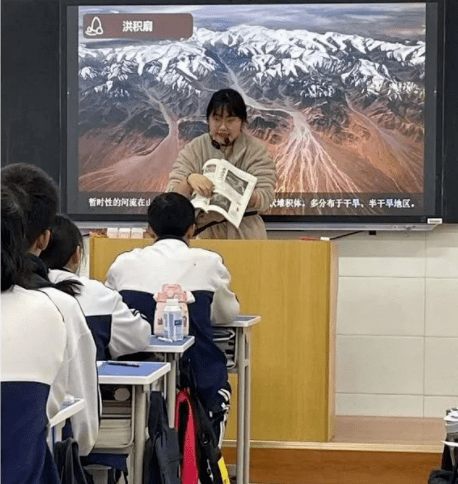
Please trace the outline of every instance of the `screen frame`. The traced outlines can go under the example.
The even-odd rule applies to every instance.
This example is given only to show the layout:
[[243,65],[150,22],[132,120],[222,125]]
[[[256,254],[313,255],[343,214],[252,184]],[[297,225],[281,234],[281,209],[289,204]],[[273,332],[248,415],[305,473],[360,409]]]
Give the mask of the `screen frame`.
[[[279,226],[286,230],[290,227],[294,230],[300,229],[309,230],[314,227],[341,228],[350,228],[354,226],[381,226],[417,224],[428,224],[428,219],[441,219],[443,207],[442,199],[443,181],[443,131],[444,55],[445,21],[445,0],[388,0],[361,0],[349,2],[342,0],[319,0],[322,4],[423,3],[435,5],[437,18],[434,27],[427,29],[426,38],[429,56],[428,64],[435,63],[435,76],[429,75],[429,82],[433,84],[429,88],[429,92],[434,92],[436,98],[425,101],[435,110],[434,133],[425,133],[425,164],[431,164],[434,168],[425,172],[425,205],[428,185],[433,199],[429,202],[433,210],[423,215],[290,215],[262,215],[266,225]],[[61,148],[61,163],[60,178],[62,211],[76,221],[101,223],[106,222],[144,222],[146,218],[146,206],[144,214],[105,214],[75,213],[71,211],[68,201],[68,139],[73,134],[68,131],[71,125],[68,121],[69,112],[68,105],[67,63],[70,54],[67,48],[68,20],[67,8],[71,7],[105,5],[208,5],[240,5],[248,3],[239,1],[232,2],[228,1],[219,2],[206,0],[198,1],[177,1],[115,0],[61,0],[60,25],[60,70],[61,114],[60,118]],[[279,4],[278,0],[250,0],[249,4]],[[286,3],[296,4],[317,3],[312,0],[293,0]],[[431,56],[431,49],[435,49],[435,55]]]

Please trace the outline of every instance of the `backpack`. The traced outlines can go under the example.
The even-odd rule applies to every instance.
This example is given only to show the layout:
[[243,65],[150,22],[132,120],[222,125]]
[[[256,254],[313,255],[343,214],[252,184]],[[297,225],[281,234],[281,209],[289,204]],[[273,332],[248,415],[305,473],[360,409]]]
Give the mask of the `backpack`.
[[88,484],[91,479],[83,468],[79,454],[79,449],[77,441],[72,438],[68,438],[65,440],[56,442],[53,447],[54,459],[61,483],[64,484]]
[[143,484],[180,484],[180,465],[181,457],[177,431],[169,427],[166,406],[163,398],[161,392],[153,390],[150,394],[150,399],[148,423],[149,439],[145,442],[145,447],[143,467]]
[[456,469],[456,465],[454,470],[450,470],[438,469],[432,470],[429,476],[428,480],[428,484],[457,484],[458,482]]
[[453,464],[452,461],[449,448],[446,444],[443,450],[441,464],[441,469],[433,469],[430,473],[428,479],[428,484],[458,484],[458,463]]
[[188,390],[180,390],[176,398],[175,420],[175,424],[178,429],[179,440],[180,444],[180,450],[182,455],[181,470],[181,480],[182,484],[198,484],[198,472],[197,445],[197,424]]
[[229,484],[229,477],[213,426],[212,420],[202,404],[196,392],[191,395],[187,389],[181,389],[177,396],[176,405],[176,422],[180,439],[180,446],[182,454],[182,484],[197,484],[200,479],[201,484]]

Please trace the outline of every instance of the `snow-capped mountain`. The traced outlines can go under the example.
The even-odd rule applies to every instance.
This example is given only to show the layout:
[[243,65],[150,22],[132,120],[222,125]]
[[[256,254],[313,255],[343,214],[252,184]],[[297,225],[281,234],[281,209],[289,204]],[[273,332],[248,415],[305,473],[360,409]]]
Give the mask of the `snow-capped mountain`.
[[[370,191],[370,184],[378,184],[379,191],[388,193],[404,189],[418,192],[422,190],[424,84],[425,70],[425,42],[389,41],[331,32],[320,34],[303,30],[277,30],[240,24],[221,33],[198,27],[190,39],[139,44],[113,43],[100,48],[81,45],[79,49],[79,119],[81,174],[80,185],[87,190],[105,189],[130,190],[134,187],[155,191],[164,189],[177,149],[194,137],[205,132],[204,114],[210,96],[218,89],[231,87],[241,92],[249,108],[249,130],[268,144],[276,162],[279,174],[279,190],[284,192],[329,191]],[[151,172],[151,176],[137,176],[140,165]]]
[[[411,43],[385,42],[359,36],[334,33],[319,34],[306,31],[285,31],[242,25],[223,32],[214,32],[207,29],[196,29],[192,38],[182,42],[121,46],[111,49],[98,49],[81,48],[79,52],[80,78],[83,95],[88,95],[87,88],[110,94],[116,83],[124,84],[123,91],[129,93],[128,85],[142,80],[175,90],[177,95],[191,95],[202,89],[202,84],[210,90],[218,83],[216,77],[235,75],[247,93],[262,102],[262,91],[273,82],[280,91],[292,83],[302,91],[302,102],[318,97],[328,97],[335,92],[354,88],[375,94],[389,90],[394,98],[406,89],[399,86],[404,82],[421,83],[424,77],[425,47],[424,42]],[[328,88],[331,78],[334,86],[333,91]],[[84,82],[89,78],[93,81],[87,87]],[[104,83],[106,89],[99,89]]]

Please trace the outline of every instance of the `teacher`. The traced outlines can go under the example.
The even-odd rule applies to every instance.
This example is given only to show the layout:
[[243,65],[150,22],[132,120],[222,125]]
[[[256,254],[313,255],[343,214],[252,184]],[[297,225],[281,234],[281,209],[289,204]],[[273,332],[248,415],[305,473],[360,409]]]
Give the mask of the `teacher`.
[[200,136],[190,142],[181,150],[170,174],[167,191],[175,191],[189,198],[195,192],[210,198],[213,191],[213,183],[202,173],[203,165],[210,159],[225,159],[238,168],[256,177],[257,182],[243,218],[238,229],[219,214],[214,212],[206,213],[202,211],[197,215],[196,223],[200,238],[224,239],[266,239],[267,235],[264,223],[259,214],[268,210],[274,198],[274,191],[277,180],[275,166],[265,145],[259,140],[249,136],[243,131],[247,121],[247,108],[241,95],[233,89],[223,89],[214,93],[208,105],[206,114],[209,132]]

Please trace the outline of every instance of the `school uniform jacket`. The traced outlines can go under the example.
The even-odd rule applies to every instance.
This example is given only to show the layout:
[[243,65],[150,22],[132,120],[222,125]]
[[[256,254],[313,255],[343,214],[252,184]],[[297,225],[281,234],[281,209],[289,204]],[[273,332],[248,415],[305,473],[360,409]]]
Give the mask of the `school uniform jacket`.
[[67,330],[61,314],[47,296],[37,291],[30,291],[16,285],[1,294],[1,319],[2,323],[1,342],[1,478],[2,484],[45,483],[56,484],[60,482],[46,439],[48,419],[52,418],[60,409],[66,393],[66,382],[59,377],[68,373],[67,344]]
[[83,398],[85,402],[84,408],[79,412],[70,418],[71,426],[74,439],[78,442],[80,455],[85,456],[90,453],[97,439],[101,409],[101,402],[99,392],[96,359],[96,346],[90,330],[87,324],[80,306],[75,298],[55,288],[41,288],[40,291],[47,295],[56,306],[62,315],[67,329],[67,337],[66,358],[68,362],[68,372],[59,372],[58,379],[66,383],[67,393],[77,398]]
[[220,407],[221,403],[218,393],[221,389],[228,387],[225,355],[217,348],[213,341],[212,325],[231,323],[239,313],[239,304],[235,294],[229,289],[230,275],[219,254],[199,248],[190,248],[183,239],[167,238],[156,241],[153,245],[140,249],[136,249],[119,255],[108,271],[106,285],[120,292],[125,302],[132,308],[138,309],[153,327],[155,306],[154,294],[161,291],[163,284],[179,283],[182,288],[193,293],[196,302],[188,305],[190,321],[190,333],[196,337],[195,344],[185,353],[190,360],[198,380],[197,384],[208,407]]
[[121,295],[98,281],[83,276],[79,276],[65,270],[50,270],[48,274],[51,281],[56,283],[66,279],[72,279],[81,282],[80,293],[76,297],[82,309],[89,327],[94,337],[97,348],[97,360],[106,360],[115,359],[121,356],[142,351],[148,346],[151,334],[151,325],[137,313],[135,315],[123,301]]
[[65,323],[67,331],[66,359],[68,362],[67,373],[63,368],[56,379],[66,388],[67,393],[75,397],[85,399],[85,408],[70,418],[73,436],[78,443],[80,455],[85,456],[90,453],[97,439],[101,409],[101,401],[99,392],[96,359],[96,348],[95,343],[80,306],[75,298],[54,287],[44,287],[53,284],[49,282],[47,269],[42,260],[33,255],[28,254],[34,266],[35,282],[41,292],[47,295],[57,308],[61,314]]

